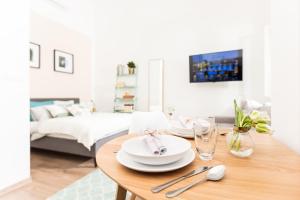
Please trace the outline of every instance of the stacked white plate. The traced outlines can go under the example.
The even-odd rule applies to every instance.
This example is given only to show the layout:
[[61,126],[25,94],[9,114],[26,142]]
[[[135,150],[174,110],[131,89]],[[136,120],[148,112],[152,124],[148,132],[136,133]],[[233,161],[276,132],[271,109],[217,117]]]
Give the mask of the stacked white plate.
[[150,150],[144,140],[144,136],[136,137],[128,140],[123,143],[120,151],[118,152],[117,157],[118,162],[124,166],[131,169],[144,172],[165,172],[175,170],[183,167],[189,164],[193,161],[195,157],[195,153],[191,148],[190,142],[182,138],[170,135],[159,135],[161,141],[167,149],[167,152],[162,155],[154,155]]
[[182,137],[187,138],[192,138],[194,137],[194,133],[192,128],[187,128],[182,126],[181,122],[178,120],[174,120],[170,121],[171,125],[171,129],[170,130],[171,134]]

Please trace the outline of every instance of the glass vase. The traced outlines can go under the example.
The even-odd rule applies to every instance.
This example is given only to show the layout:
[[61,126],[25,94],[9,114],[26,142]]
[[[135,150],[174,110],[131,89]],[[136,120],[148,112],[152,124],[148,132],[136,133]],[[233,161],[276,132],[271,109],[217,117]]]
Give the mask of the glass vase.
[[235,129],[231,132],[227,134],[226,138],[227,146],[231,154],[235,155],[233,156],[242,157],[240,158],[248,157],[253,153],[254,149],[254,142],[250,134],[250,129],[233,128]]

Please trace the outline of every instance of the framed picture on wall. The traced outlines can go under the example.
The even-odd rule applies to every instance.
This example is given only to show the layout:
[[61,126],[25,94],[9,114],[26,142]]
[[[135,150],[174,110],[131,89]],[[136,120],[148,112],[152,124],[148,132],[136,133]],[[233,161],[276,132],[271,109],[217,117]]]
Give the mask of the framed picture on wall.
[[40,68],[40,45],[36,44],[31,42],[29,48],[29,57],[30,67],[33,68]]
[[66,73],[73,74],[74,72],[74,58],[73,54],[72,54],[58,50],[54,50],[54,71]]

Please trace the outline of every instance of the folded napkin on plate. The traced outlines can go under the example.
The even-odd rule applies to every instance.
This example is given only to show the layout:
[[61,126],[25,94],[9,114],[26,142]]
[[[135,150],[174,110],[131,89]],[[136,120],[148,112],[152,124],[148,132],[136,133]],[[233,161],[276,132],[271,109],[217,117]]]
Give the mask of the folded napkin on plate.
[[163,144],[159,136],[160,135],[154,134],[146,134],[145,138],[144,136],[144,141],[151,152],[156,155],[162,155],[167,152],[167,149]]
[[192,118],[188,117],[179,116],[178,119],[180,122],[183,128],[190,129],[192,129],[193,128],[193,124],[194,122]]
[[182,127],[188,129],[193,129],[194,125],[200,126],[204,129],[208,129],[210,126],[209,122],[203,119],[193,119],[189,117],[185,117],[179,116],[178,119]]

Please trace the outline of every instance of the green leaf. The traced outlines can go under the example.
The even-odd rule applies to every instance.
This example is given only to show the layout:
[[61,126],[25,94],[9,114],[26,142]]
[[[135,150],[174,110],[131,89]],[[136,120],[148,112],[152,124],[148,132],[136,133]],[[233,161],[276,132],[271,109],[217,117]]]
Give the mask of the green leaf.
[[265,133],[270,131],[270,126],[269,126],[266,124],[260,123],[255,126],[257,132],[261,133]]

